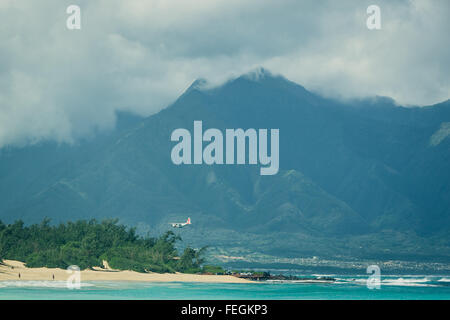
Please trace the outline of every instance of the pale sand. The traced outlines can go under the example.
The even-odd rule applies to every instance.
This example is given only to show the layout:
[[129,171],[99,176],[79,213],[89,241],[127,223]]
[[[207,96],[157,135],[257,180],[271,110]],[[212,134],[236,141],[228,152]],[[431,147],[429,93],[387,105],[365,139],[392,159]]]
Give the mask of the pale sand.
[[[227,275],[201,275],[177,273],[173,274],[167,273],[162,274],[156,273],[140,273],[132,271],[116,271],[111,269],[107,270],[106,269],[96,268],[96,270],[85,270],[81,271],[81,281],[130,281],[153,282],[194,282],[217,283],[253,283],[251,281]],[[10,260],[4,260],[2,265],[0,265],[0,281],[12,280],[31,281],[52,281],[54,276],[56,281],[66,281],[70,275],[67,270],[56,268],[27,268],[22,262]],[[19,280],[19,272],[21,276]]]

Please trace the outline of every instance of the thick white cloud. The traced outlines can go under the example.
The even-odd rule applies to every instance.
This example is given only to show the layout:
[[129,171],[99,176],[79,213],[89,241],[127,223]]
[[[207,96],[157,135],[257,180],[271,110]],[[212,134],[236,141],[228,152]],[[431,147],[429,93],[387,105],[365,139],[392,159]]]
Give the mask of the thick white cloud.
[[[448,36],[450,9],[449,0],[423,1],[345,1],[324,0],[320,1],[202,0],[146,0],[22,1],[0,0],[0,146],[51,139],[69,142],[94,130],[113,127],[115,119],[115,110],[131,110],[143,115],[150,115],[173,101],[194,79],[202,77],[216,83],[245,72],[257,66],[263,66],[276,73],[280,73],[312,90],[333,96],[350,97],[372,95],[390,96],[402,104],[431,104],[450,98],[450,45]],[[381,7],[382,31],[369,31],[366,27],[366,7],[375,2]],[[66,30],[66,7],[75,3],[81,6],[82,30]]]

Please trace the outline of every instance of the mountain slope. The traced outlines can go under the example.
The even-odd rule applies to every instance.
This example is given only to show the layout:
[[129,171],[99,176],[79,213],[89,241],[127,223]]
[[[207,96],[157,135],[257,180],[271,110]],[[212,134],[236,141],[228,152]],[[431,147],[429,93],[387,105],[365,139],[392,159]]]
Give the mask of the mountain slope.
[[[442,237],[445,244],[448,237],[450,198],[450,142],[446,123],[450,122],[450,101],[431,107],[406,108],[395,105],[390,99],[380,98],[343,102],[323,98],[290,81],[263,70],[255,74],[244,75],[216,88],[208,88],[203,81],[197,81],[170,106],[151,117],[133,120],[115,131],[74,146],[45,144],[17,149],[0,150],[0,219],[10,221],[20,218],[33,223],[46,215],[56,221],[71,219],[118,217],[125,222],[154,230],[167,230],[167,223],[191,216],[196,226],[192,239],[210,233],[223,234],[223,242],[233,231],[247,240],[247,245],[264,235],[280,238],[276,241],[277,252],[303,252],[307,249],[293,249],[293,239],[321,239],[325,243],[317,248],[317,252],[328,252],[336,245],[323,239],[348,239],[365,235],[377,238],[384,232],[394,231],[421,237]],[[186,128],[192,132],[194,120],[202,120],[204,128],[217,128],[223,131],[228,128],[280,128],[280,172],[274,176],[259,176],[259,166],[249,165],[174,165],[169,157],[173,144],[169,139],[173,129]],[[273,251],[274,243],[265,243],[265,250]],[[449,248],[444,245],[444,255],[450,255]],[[418,243],[412,241],[407,249]],[[376,247],[373,252],[384,249]]]

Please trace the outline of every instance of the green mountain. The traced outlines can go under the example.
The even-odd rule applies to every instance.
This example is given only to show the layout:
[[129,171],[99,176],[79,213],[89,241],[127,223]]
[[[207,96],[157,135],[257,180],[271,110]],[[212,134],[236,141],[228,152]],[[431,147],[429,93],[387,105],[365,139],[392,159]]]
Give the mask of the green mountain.
[[[400,107],[388,98],[378,97],[344,102],[321,97],[282,77],[260,70],[230,81],[219,87],[209,88],[203,79],[196,81],[171,105],[154,115],[144,119],[122,114],[118,116],[118,127],[112,132],[104,133],[75,145],[60,145],[51,142],[20,148],[0,148],[0,219],[6,222],[21,219],[28,223],[40,221],[45,216],[55,222],[85,218],[104,218],[117,217],[126,223],[138,226],[140,230],[161,231],[170,227],[167,223],[192,217],[193,225],[180,231],[190,241],[197,244],[239,248],[282,256],[320,255],[327,256],[410,256],[425,259],[432,257],[450,258],[450,246],[450,101],[428,107]],[[169,157],[175,143],[170,141],[172,130],[184,127],[192,132],[194,120],[202,120],[204,129],[217,128],[224,132],[228,128],[280,128],[280,172],[273,176],[260,176],[259,165],[174,165]]]

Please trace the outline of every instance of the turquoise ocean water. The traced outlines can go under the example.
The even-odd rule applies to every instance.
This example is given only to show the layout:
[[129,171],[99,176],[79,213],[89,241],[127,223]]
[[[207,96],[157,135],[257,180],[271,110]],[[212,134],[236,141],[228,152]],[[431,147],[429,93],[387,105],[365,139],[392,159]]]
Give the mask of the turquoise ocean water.
[[180,283],[153,283],[131,282],[82,282],[81,289],[68,289],[65,282],[59,281],[0,281],[0,299],[251,299],[259,300],[270,299],[446,299],[450,299],[450,276],[388,276],[382,278],[382,284],[380,289],[368,289],[365,282],[367,278],[346,276],[344,277],[334,276],[338,281],[334,283],[327,283],[273,282],[242,284]]

